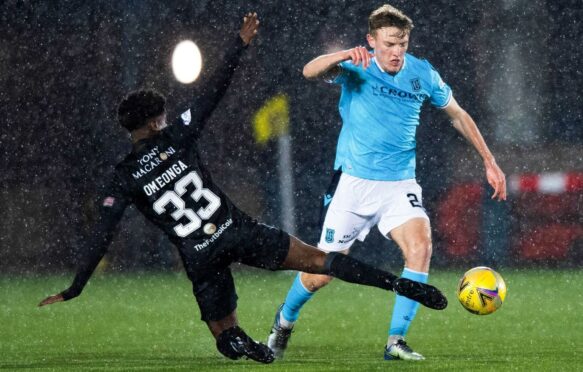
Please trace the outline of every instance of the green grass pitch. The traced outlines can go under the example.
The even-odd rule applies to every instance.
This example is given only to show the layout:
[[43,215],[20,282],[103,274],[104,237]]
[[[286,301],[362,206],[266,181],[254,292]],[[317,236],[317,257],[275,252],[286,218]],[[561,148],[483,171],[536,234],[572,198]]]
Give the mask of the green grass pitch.
[[[394,295],[377,289],[348,284],[336,281],[322,291],[304,308],[285,359],[268,366],[248,361],[230,361],[220,356],[204,323],[199,320],[199,312],[184,274],[121,274],[107,273],[96,275],[78,299],[42,308],[35,307],[41,299],[68,286],[72,276],[34,278],[0,277],[0,369],[11,370],[173,370],[284,370],[309,371],[432,370],[455,371],[541,370],[558,371],[583,370],[583,271],[537,270],[508,270],[501,272],[509,286],[506,302],[498,312],[488,316],[476,316],[465,311],[455,298],[455,290],[461,271],[432,272],[431,282],[444,290],[450,299],[450,306],[442,312],[421,308],[408,336],[409,344],[428,358],[423,362],[383,361],[382,354]],[[265,341],[277,306],[283,300],[294,274],[240,270],[234,273],[240,299],[238,313],[242,327],[254,338]]]

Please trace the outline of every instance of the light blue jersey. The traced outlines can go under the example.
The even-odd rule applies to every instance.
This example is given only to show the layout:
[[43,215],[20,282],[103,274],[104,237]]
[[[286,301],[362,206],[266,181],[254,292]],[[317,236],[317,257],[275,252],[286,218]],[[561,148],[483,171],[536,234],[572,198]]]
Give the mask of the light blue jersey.
[[416,141],[416,131],[423,102],[428,99],[433,106],[444,108],[449,104],[452,96],[451,88],[443,82],[437,71],[425,60],[406,54],[403,67],[397,74],[392,75],[383,71],[373,58],[369,67],[365,70],[361,65],[355,67],[350,60],[340,63],[342,73],[333,82],[342,85],[342,90],[339,107],[343,125],[338,142],[334,168],[363,179],[394,181],[415,178],[416,157],[415,153]]

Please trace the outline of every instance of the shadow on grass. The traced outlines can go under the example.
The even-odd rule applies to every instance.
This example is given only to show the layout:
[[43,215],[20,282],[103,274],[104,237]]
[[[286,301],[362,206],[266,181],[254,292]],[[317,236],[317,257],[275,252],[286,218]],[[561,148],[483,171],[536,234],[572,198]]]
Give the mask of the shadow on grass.
[[0,362],[0,369],[16,370],[23,369],[76,370],[189,370],[225,370],[236,369],[260,368],[264,365],[252,361],[244,360],[233,361],[222,357],[218,354],[214,356],[163,356],[130,354],[122,352],[110,352],[106,353],[72,353],[66,356],[24,361],[20,362],[10,361],[6,363]]

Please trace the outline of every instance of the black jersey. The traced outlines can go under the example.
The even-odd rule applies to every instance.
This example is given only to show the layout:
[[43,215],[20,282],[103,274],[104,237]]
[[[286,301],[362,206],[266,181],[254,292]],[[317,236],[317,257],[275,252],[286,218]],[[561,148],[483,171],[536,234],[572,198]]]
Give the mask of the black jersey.
[[79,268],[73,284],[63,295],[67,299],[77,296],[82,290],[98,263],[106,252],[114,231],[128,205],[133,204],[152,222],[165,232],[177,247],[185,264],[196,259],[199,254],[204,255],[206,250],[212,249],[213,242],[232,226],[234,220],[240,213],[229,199],[214,183],[209,172],[201,164],[197,148],[197,141],[204,123],[225,93],[244,47],[238,36],[236,41],[227,47],[227,53],[220,66],[206,84],[190,109],[183,113],[157,135],[135,143],[132,152],[115,167],[113,177],[100,202],[99,211],[99,220],[90,238],[85,243]]
[[108,193],[109,200],[125,205],[132,203],[152,222],[165,232],[173,243],[180,247],[187,246],[196,251],[202,250],[209,236],[218,236],[228,226],[234,207],[231,201],[213,182],[210,174],[200,162],[195,139],[192,134],[189,122],[186,114],[156,136],[135,143],[134,150],[115,168],[115,180]]

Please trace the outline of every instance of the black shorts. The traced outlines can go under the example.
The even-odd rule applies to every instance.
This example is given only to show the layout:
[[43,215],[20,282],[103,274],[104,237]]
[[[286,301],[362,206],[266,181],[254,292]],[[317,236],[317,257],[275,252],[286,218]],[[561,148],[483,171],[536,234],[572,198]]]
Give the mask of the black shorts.
[[193,283],[193,291],[198,303],[201,313],[201,319],[205,321],[220,320],[235,310],[237,305],[237,297],[234,284],[229,265],[234,262],[240,262],[247,265],[270,270],[275,270],[279,269],[287,256],[290,244],[290,238],[289,234],[279,229],[260,223],[239,211],[233,218],[233,228],[226,231],[219,241],[211,247],[212,255],[208,262],[188,274]]

